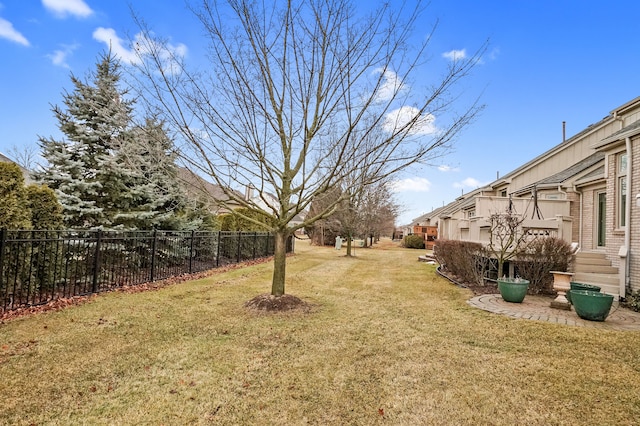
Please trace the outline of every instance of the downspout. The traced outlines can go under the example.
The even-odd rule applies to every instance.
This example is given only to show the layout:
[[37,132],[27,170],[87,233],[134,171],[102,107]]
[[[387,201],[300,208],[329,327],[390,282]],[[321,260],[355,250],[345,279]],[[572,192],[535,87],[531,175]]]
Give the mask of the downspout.
[[631,241],[631,201],[632,203],[631,194],[631,177],[633,172],[632,167],[633,162],[632,159],[632,151],[631,153],[632,146],[630,137],[625,137],[625,144],[627,155],[627,166],[626,187],[627,185],[625,216],[625,241],[626,251],[625,272],[624,270],[625,277],[623,285],[621,289],[620,297],[625,299],[627,292],[626,290],[630,288],[630,263],[631,251],[630,247]]
[[583,243],[583,192],[576,187],[576,185],[573,185],[573,191],[579,193],[579,228],[578,243],[580,248],[582,247]]
[[[561,230],[562,230],[563,240],[565,241],[567,240],[565,235],[564,234],[563,226],[564,224],[564,216],[558,225],[559,232]],[[564,200],[567,200],[567,192],[562,190],[562,186],[558,185],[557,189],[560,194],[563,194],[564,198]],[[569,241],[570,244],[574,241]],[[557,215],[556,217],[556,222],[557,220]],[[573,235],[572,238],[573,240]]]

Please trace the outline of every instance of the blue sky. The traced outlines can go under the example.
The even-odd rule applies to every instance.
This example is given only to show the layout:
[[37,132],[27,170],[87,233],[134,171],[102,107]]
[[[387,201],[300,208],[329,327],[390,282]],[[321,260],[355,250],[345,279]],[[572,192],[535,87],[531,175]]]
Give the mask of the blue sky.
[[[470,78],[463,83],[464,101],[479,95],[486,109],[457,139],[453,151],[432,166],[415,169],[403,176],[396,186],[398,201],[406,208],[399,220],[404,223],[496,178],[497,173],[503,175],[561,142],[563,120],[569,137],[601,119],[613,109],[640,95],[640,34],[637,24],[640,2],[625,0],[613,3],[585,0],[431,0],[423,19],[425,32],[437,21],[438,25],[430,46],[430,53],[434,66],[441,66],[453,55],[470,54],[488,39],[489,50]],[[72,90],[69,75],[83,76],[94,69],[98,55],[108,47],[108,40],[125,40],[137,32],[126,0],[0,0],[0,152],[8,154],[12,147],[36,146],[38,135],[60,137],[51,109],[52,104],[61,104],[63,91]],[[200,28],[181,0],[136,0],[133,7],[157,33],[166,37],[192,61],[199,57],[204,48]],[[126,50],[113,49],[126,60]]]

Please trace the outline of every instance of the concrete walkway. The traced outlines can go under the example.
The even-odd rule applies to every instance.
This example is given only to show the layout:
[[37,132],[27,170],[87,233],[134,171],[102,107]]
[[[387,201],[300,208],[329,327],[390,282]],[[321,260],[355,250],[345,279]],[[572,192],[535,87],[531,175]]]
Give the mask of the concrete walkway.
[[604,322],[590,321],[580,319],[573,309],[569,311],[551,308],[550,303],[552,299],[548,297],[527,295],[522,303],[515,303],[505,302],[498,293],[472,297],[468,302],[472,306],[487,311],[511,317],[531,320],[546,321],[566,325],[588,327],[612,330],[640,331],[640,314],[618,306],[617,301],[612,305],[611,312]]

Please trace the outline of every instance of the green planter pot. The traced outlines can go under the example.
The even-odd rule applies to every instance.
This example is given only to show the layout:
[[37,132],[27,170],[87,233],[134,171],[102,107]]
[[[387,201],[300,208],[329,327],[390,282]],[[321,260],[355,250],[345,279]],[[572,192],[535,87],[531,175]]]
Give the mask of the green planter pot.
[[597,292],[600,292],[601,288],[601,287],[593,285],[576,282],[571,281],[573,282],[570,282],[570,291],[566,292],[566,297],[571,304],[571,290],[586,290]]
[[586,290],[571,290],[574,309],[579,317],[586,320],[595,321],[604,321],[609,314],[614,296],[598,292]]
[[522,279],[504,278],[497,280],[498,284],[498,288],[503,299],[507,302],[517,303],[521,303],[526,295],[530,281]]

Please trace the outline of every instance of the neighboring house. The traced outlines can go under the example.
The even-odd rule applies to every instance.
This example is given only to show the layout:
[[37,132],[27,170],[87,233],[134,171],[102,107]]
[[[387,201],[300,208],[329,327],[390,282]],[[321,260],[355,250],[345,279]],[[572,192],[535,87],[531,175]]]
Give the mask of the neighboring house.
[[413,220],[410,224],[403,227],[400,233],[404,235],[420,235],[424,240],[425,244],[425,248],[429,250],[432,249],[437,238],[438,229],[437,225],[431,224],[432,213],[430,214],[425,214]]
[[[18,165],[20,168],[23,174],[25,182],[25,185],[28,185],[34,182],[32,180],[30,177],[30,172],[22,166]],[[14,163],[16,162],[12,160],[8,157],[1,153],[0,154],[0,162]]]
[[[255,195],[253,194],[254,190],[252,187],[247,187],[245,197],[259,208],[270,214],[279,209],[280,203],[276,196],[270,193],[265,192]],[[303,223],[306,217],[307,211],[302,211],[295,216],[289,223],[290,227],[294,227]],[[299,234],[304,234],[304,229],[302,228],[295,232]]]
[[603,119],[488,185],[462,196],[437,211],[435,217],[429,218],[432,223],[437,222],[439,238],[467,240],[487,243],[489,231],[487,218],[493,213],[504,211],[509,206],[525,218],[523,227],[532,232],[564,239],[580,248],[575,267],[574,280],[600,285],[606,292],[623,297],[640,289],[640,189],[640,98],[636,98],[612,111]]
[[[178,170],[178,179],[184,187],[187,194],[191,197],[204,203],[213,214],[224,214],[241,207],[241,205],[229,197],[225,192],[221,186],[213,184],[189,170],[181,167]],[[236,197],[243,198],[242,194],[236,191],[231,190]]]

